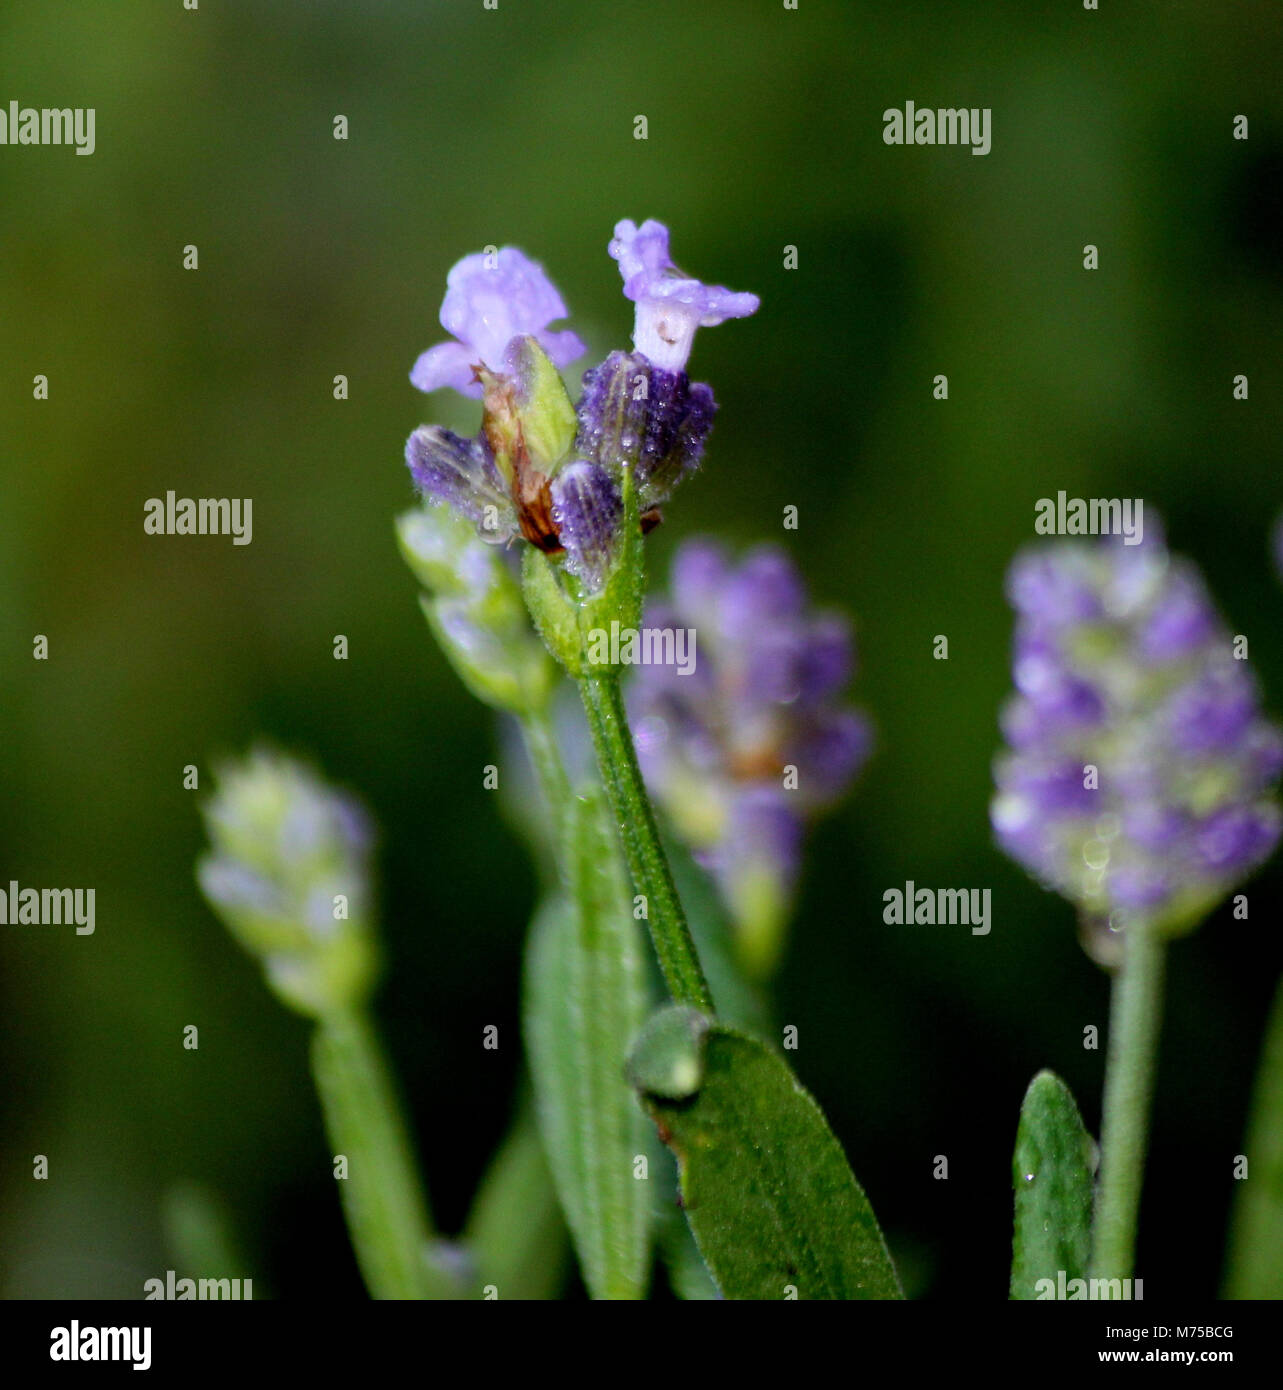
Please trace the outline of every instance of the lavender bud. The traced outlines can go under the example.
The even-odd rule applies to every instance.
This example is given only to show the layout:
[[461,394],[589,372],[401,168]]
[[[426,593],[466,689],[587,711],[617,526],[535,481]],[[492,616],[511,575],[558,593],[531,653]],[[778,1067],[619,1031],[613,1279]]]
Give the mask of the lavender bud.
[[667,500],[676,486],[699,465],[716,408],[711,388],[701,383],[691,383],[685,372],[658,369],[642,355],[614,352],[600,365],[585,372],[578,410],[578,432],[575,449],[578,456],[597,463],[619,481],[625,467],[634,464],[640,510],[644,512]]
[[413,432],[406,445],[406,461],[418,490],[425,501],[450,508],[470,521],[483,538],[495,544],[507,544],[519,531],[518,517],[507,485],[496,466],[492,451],[484,436],[468,440],[437,426],[423,426]]
[[616,551],[617,535],[624,508],[619,491],[607,472],[596,463],[580,461],[571,464],[560,472],[551,484],[552,518],[566,553],[566,568],[578,577],[590,592],[598,592],[605,583]]

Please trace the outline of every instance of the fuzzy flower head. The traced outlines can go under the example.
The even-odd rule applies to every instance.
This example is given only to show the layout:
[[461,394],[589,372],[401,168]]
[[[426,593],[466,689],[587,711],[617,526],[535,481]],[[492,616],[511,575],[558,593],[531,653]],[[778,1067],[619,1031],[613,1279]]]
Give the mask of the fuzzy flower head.
[[678,271],[669,253],[669,230],[655,219],[647,219],[639,228],[631,219],[618,222],[608,251],[619,264],[625,296],[637,305],[633,338],[635,349],[663,371],[682,371],[688,362],[696,328],[716,326],[731,318],[746,317],[756,312],[761,302],[755,294],[733,292],[721,286],[707,285]]
[[411,383],[426,393],[446,386],[478,399],[484,391],[474,372],[479,365],[500,372],[509,343],[518,336],[532,336],[555,365],[563,367],[583,355],[587,347],[573,330],[552,331],[547,325],[568,316],[565,302],[540,265],[512,246],[463,257],[450,271],[439,320],[453,339],[430,348],[419,357],[411,371]]
[[215,794],[202,808],[211,849],[198,863],[197,878],[205,898],[244,947],[261,961],[271,987],[291,1006],[311,1017],[364,999],[376,968],[370,927],[372,830],[364,810],[353,798],[328,785],[306,763],[263,749],[221,770]]
[[812,611],[799,575],[785,555],[769,546],[752,551],[737,564],[711,540],[691,540],[679,548],[673,564],[670,599],[647,608],[645,627],[693,632],[694,670],[674,665],[638,666],[629,701],[639,756],[648,785],[675,828],[712,873],[736,923],[745,964],[758,975],[768,975],[775,962],[797,879],[805,826],[842,795],[866,759],[872,743],[868,720],[840,702],[853,668],[852,634],[843,617]]
[[1008,748],[997,758],[991,818],[1000,846],[1034,876],[1075,903],[1101,944],[1138,919],[1169,935],[1191,930],[1232,887],[1272,854],[1280,835],[1280,813],[1272,792],[1283,767],[1283,735],[1262,716],[1244,640],[1227,632],[1194,565],[1169,555],[1159,535],[1132,549],[1109,537],[1096,544],[1066,540],[1031,549],[1016,559],[1008,577],[1008,594],[1017,614],[1013,665],[1016,693],[1001,717]]

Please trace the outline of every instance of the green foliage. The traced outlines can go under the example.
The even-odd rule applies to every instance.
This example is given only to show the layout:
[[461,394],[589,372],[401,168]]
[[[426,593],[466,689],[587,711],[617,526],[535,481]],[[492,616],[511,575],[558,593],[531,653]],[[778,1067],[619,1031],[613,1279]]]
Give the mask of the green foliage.
[[549,1300],[557,1297],[563,1285],[568,1253],[567,1235],[531,1106],[523,1102],[510,1131],[485,1174],[470,1213],[463,1241],[482,1289],[493,1285],[500,1300]]
[[1015,1192],[1015,1214],[1010,1297],[1021,1301],[1037,1298],[1036,1282],[1044,1278],[1056,1280],[1061,1270],[1067,1279],[1087,1277],[1090,1254],[1095,1146],[1085,1128],[1071,1092],[1057,1076],[1045,1069],[1032,1080],[1022,1104],[1011,1175]]
[[[630,1069],[660,1134],[679,1160],[681,1199],[700,1251],[723,1297],[739,1299],[896,1299],[903,1296],[877,1221],[818,1105],[779,1056],[757,1040],[707,1019],[699,1030],[689,1009],[667,1009],[654,1016],[634,1049]],[[656,1081],[671,1092],[683,1092],[692,1073],[699,1073],[693,1091],[674,1097],[645,1089]]]
[[647,979],[642,937],[636,922],[601,793],[593,791],[575,798],[567,834],[572,892],[544,902],[532,927],[525,973],[525,1033],[541,1135],[586,1285],[594,1298],[627,1299],[645,1296],[649,1260],[649,1184],[635,1176],[635,1161],[646,1152],[646,1124],[624,1076],[627,1051],[647,1008]]

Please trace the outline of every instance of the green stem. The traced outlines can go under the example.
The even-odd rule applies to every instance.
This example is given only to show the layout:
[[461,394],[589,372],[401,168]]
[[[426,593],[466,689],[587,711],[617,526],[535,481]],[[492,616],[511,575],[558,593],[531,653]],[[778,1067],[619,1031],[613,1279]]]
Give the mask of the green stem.
[[647,898],[647,923],[669,991],[675,1001],[712,1013],[712,998],[699,961],[659,835],[654,814],[642,781],[616,672],[581,677],[579,683],[603,780],[619,830],[634,890]]
[[1125,932],[1123,963],[1113,985],[1102,1124],[1100,1177],[1093,1236],[1092,1277],[1124,1280],[1133,1274],[1137,1225],[1162,1004],[1165,941],[1140,923]]
[[367,1016],[356,1009],[334,1012],[320,1019],[312,1043],[313,1072],[334,1157],[346,1159],[346,1177],[339,1177],[341,1199],[357,1261],[371,1297],[376,1299],[407,1300],[450,1296],[428,1263],[432,1232],[426,1203],[386,1064]]

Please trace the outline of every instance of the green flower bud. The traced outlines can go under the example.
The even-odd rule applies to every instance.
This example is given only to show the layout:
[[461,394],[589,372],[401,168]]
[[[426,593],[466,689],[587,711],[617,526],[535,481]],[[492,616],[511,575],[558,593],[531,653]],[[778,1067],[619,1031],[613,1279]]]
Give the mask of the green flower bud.
[[377,973],[370,867],[372,831],[364,809],[352,798],[328,785],[308,766],[282,754],[259,750],[218,772],[216,793],[201,807],[211,847],[197,864],[197,880],[207,901],[242,946],[261,963],[270,986],[287,1005],[312,1018],[364,1003]]
[[480,540],[471,525],[446,507],[427,505],[399,517],[397,525],[401,553],[428,593],[420,598],[425,617],[449,661],[472,694],[490,706],[515,713],[541,708],[549,697],[556,672],[531,626],[517,578],[506,562],[505,552]]

